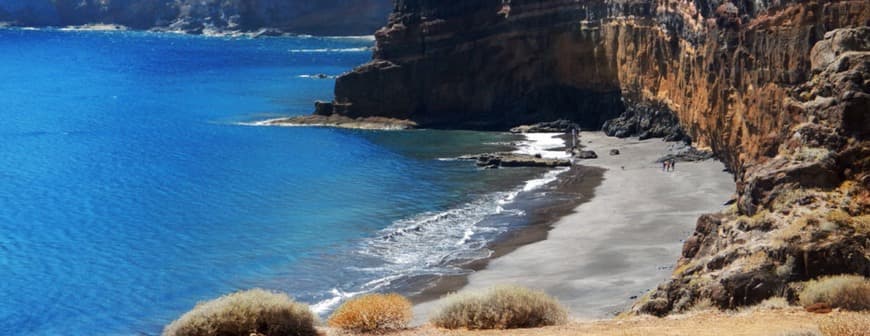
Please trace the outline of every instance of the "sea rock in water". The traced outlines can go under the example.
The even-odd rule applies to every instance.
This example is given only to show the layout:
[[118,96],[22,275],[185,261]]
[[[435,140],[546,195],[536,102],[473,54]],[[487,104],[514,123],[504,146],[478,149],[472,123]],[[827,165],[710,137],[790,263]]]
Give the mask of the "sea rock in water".
[[611,156],[620,155],[620,151],[617,149],[611,149],[609,153]]
[[569,132],[573,129],[580,130],[581,128],[577,124],[564,119],[548,122],[542,122],[530,125],[523,125],[511,128],[510,133],[555,133],[559,132],[564,133]]
[[471,155],[467,155],[459,157],[460,160],[475,160],[477,166],[489,168],[508,167],[562,167],[571,166],[571,161],[565,160],[544,158],[539,155],[532,155],[513,153],[486,153],[488,154]]

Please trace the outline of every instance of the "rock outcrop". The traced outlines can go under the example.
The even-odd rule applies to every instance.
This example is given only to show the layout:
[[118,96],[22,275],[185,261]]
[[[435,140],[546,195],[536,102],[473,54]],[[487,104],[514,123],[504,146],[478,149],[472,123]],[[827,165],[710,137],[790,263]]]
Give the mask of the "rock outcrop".
[[562,119],[560,120],[546,122],[542,122],[530,125],[522,125],[514,127],[510,129],[510,133],[568,133],[574,130],[581,130],[580,126],[568,120]]
[[486,153],[488,154],[471,155],[467,155],[457,158],[460,160],[475,160],[477,166],[487,168],[512,167],[544,167],[548,168],[563,167],[567,167],[572,165],[571,161],[559,159],[544,158],[539,155],[533,155],[513,153]]
[[608,120],[605,130],[614,135],[662,136],[685,140],[715,153],[735,175],[738,199],[729,211],[702,217],[671,279],[638,303],[633,310],[659,315],[685,310],[702,298],[710,298],[723,309],[754,303],[774,295],[792,295],[795,283],[821,275],[843,273],[870,274],[868,223],[870,176],[870,55],[870,3],[863,0],[744,0],[471,0],[457,1],[398,0],[387,26],[378,31],[374,60],[337,79],[332,113],[350,116],[384,116],[412,120],[425,127],[484,128],[507,129],[517,125],[566,118],[585,128],[599,128]]
[[325,35],[369,35],[382,25],[384,19],[392,7],[391,0],[322,0],[314,1],[292,0],[96,0],[2,0],[0,4],[0,20],[24,26],[61,26],[82,25],[95,23],[118,24],[137,29],[171,30],[197,34],[210,33],[250,32],[259,35],[273,35],[285,32]]

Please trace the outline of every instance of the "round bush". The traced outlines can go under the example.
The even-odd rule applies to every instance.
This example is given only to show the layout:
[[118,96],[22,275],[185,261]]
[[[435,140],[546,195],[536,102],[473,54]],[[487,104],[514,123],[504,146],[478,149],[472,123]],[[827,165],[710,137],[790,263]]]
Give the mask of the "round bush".
[[823,303],[833,308],[839,308],[856,311],[870,310],[870,279],[856,275],[840,275],[824,277],[807,282],[804,288],[799,295],[800,305],[807,306],[818,303]]
[[255,333],[267,336],[314,336],[318,334],[314,326],[315,318],[306,304],[295,303],[287,294],[270,292],[260,289],[254,289],[234,293],[206,302],[197,304],[192,310],[184,314],[177,320],[166,326],[163,332],[163,336],[249,336]]
[[542,292],[517,286],[500,286],[488,290],[481,294],[454,294],[447,298],[444,306],[431,321],[435,326],[451,329],[465,328],[470,329],[497,329],[530,328],[562,324],[567,321],[567,313],[565,308],[554,298]]
[[406,328],[412,317],[412,304],[407,298],[397,294],[370,294],[349,300],[340,306],[329,318],[328,323],[331,327],[362,332],[381,332]]

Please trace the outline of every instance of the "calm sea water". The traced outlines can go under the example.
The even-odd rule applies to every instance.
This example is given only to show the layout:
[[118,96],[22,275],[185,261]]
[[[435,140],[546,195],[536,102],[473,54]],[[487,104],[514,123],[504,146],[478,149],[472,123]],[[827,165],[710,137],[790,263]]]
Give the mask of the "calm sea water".
[[198,302],[240,289],[258,287],[286,291],[323,314],[345,297],[368,291],[413,291],[413,279],[423,276],[458,272],[455,262],[487,256],[486,242],[524,215],[509,205],[527,181],[546,173],[535,169],[479,170],[468,162],[445,160],[456,155],[504,149],[504,144],[518,139],[506,134],[436,131],[374,132],[311,128],[244,127],[241,123],[278,116],[310,113],[313,99],[330,99],[334,80],[307,78],[315,74],[336,75],[368,60],[371,40],[340,38],[221,39],[145,33],[0,30],[0,317],[0,335],[103,335],[158,334],[163,326]]

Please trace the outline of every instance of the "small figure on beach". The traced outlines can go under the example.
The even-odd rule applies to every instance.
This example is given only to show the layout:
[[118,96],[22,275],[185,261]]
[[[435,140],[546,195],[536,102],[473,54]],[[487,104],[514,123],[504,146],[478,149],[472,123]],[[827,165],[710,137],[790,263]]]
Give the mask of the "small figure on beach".
[[667,159],[662,161],[662,171],[670,172],[675,170],[675,159]]
[[572,149],[576,149],[577,147],[577,136],[578,134],[577,129],[572,127],[571,130]]

